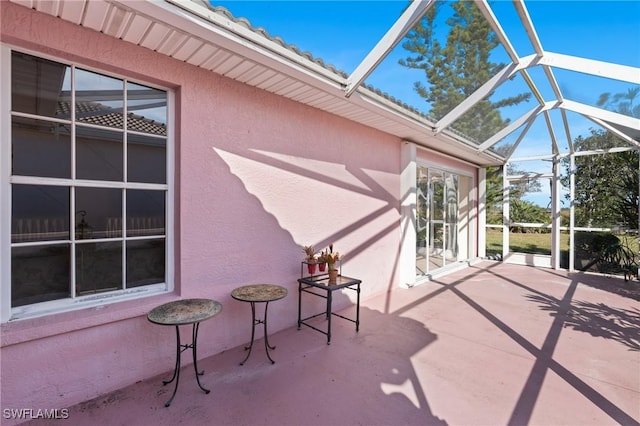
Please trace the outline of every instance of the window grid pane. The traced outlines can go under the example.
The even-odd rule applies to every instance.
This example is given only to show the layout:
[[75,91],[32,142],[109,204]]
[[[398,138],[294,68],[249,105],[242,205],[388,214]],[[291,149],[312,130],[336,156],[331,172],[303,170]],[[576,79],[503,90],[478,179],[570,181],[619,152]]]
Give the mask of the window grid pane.
[[70,125],[53,122],[22,117],[12,117],[12,173],[16,175],[49,177],[54,178],[71,178],[71,138]]
[[11,251],[12,272],[11,296],[12,306],[22,306],[35,303],[66,298],[70,297],[70,244],[57,244],[52,245],[13,247]]
[[[12,175],[21,177],[21,183],[12,183],[11,298],[13,307],[114,291],[166,282],[166,275],[167,123],[167,95],[165,91],[13,51],[12,58]],[[147,184],[149,189],[127,189],[127,181]],[[51,184],[29,185],[27,179],[51,180]],[[59,180],[76,178],[77,185]],[[71,110],[71,99],[75,99],[75,107]]]

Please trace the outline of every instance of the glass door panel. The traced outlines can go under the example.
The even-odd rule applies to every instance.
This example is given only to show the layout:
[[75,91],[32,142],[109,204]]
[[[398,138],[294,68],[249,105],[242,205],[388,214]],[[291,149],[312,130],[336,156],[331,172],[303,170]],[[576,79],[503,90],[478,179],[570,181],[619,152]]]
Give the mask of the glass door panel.
[[428,226],[428,199],[429,189],[428,170],[423,167],[418,167],[417,174],[417,184],[416,188],[417,194],[416,219],[416,276],[425,276],[428,272],[427,240]]
[[445,198],[445,193],[444,176],[443,172],[435,170],[430,170],[429,177],[430,175],[430,211],[431,215],[429,219],[429,251],[430,263],[429,261],[430,270],[444,266],[444,243],[446,238],[444,225],[445,221],[445,212],[444,208]]
[[459,231],[458,227],[460,206],[459,199],[459,176],[454,174],[435,169],[429,169],[425,167],[417,167],[416,196],[416,276],[419,277],[427,275],[447,264],[457,262],[459,249],[458,237]]
[[445,194],[446,222],[445,233],[446,237],[444,254],[445,256],[445,264],[456,262],[458,255],[458,201],[458,176],[456,175],[447,173],[445,180]]

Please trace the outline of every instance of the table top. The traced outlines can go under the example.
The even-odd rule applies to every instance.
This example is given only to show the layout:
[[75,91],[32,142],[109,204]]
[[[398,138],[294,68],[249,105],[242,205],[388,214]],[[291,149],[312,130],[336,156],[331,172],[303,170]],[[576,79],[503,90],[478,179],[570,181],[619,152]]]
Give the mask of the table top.
[[208,299],[182,299],[163,304],[155,308],[148,313],[147,317],[150,322],[162,325],[183,325],[196,323],[210,318],[216,315],[222,311],[222,304],[216,301]]
[[278,300],[284,298],[288,293],[287,289],[279,285],[267,284],[254,284],[240,287],[233,290],[231,294],[232,298],[240,301],[249,302],[268,302]]
[[299,282],[308,285],[332,291],[335,290],[360,284],[362,281],[358,279],[340,275],[337,278],[336,283],[330,284],[328,276],[324,276],[320,275],[322,276],[306,277],[298,279]]

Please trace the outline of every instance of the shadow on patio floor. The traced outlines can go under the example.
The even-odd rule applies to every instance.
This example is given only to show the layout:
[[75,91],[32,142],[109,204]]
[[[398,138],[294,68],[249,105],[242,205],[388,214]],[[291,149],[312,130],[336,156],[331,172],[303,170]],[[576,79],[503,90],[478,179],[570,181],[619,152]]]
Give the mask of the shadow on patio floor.
[[[292,327],[271,335],[269,341],[278,348],[271,353],[276,363],[272,365],[264,353],[261,339],[244,367],[237,364],[245,357],[241,346],[197,362],[205,372],[200,381],[212,392],[207,395],[197,387],[192,364],[184,366],[177,395],[169,408],[163,406],[174,388],[161,384],[171,374],[167,373],[70,408],[68,424],[137,425],[215,424],[233,425],[366,425],[640,424],[640,355],[637,337],[639,309],[635,300],[597,290],[582,283],[584,275],[489,262],[485,262],[409,290],[398,289],[363,301],[360,332],[356,333],[353,324],[336,318],[333,323],[332,345],[327,345],[325,336],[310,329]],[[353,306],[340,313],[352,315]],[[598,332],[588,324],[597,325]]]

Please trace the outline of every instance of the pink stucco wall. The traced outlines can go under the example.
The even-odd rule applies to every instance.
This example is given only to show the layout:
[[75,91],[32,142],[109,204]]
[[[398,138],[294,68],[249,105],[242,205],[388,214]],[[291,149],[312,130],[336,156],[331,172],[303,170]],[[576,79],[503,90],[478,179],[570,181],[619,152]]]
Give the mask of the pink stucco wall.
[[269,328],[272,332],[295,325],[297,310],[296,291],[303,245],[325,246],[333,242],[337,250],[346,254],[342,272],[363,279],[363,299],[396,285],[397,257],[400,235],[399,189],[400,140],[393,137],[152,52],[8,2],[0,2],[2,42],[10,46],[48,55],[176,90],[176,193],[175,290],[172,294],[3,324],[1,358],[2,408],[59,408],[86,400],[172,369],[175,346],[173,330],[149,324],[144,315],[154,306],[179,297],[208,297],[220,301],[224,307],[222,314],[200,326],[199,354],[203,357],[247,343],[250,311],[247,306],[230,298],[230,291],[237,286],[252,283],[278,283],[288,288],[290,296],[270,306]]

